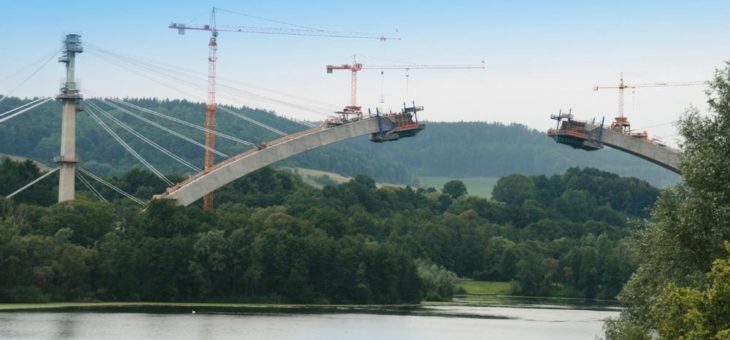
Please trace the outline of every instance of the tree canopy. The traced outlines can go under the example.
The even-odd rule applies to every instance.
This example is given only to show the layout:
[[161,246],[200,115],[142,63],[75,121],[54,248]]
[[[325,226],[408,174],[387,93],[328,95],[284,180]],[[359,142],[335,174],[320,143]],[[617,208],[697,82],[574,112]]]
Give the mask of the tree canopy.
[[[632,337],[650,339],[654,333],[666,338],[728,338],[730,323],[726,293],[727,279],[725,262],[717,260],[728,256],[723,242],[730,239],[730,120],[730,64],[717,72],[708,89],[710,115],[703,115],[691,108],[680,121],[680,132],[685,140],[683,146],[684,153],[680,166],[684,181],[676,187],[662,193],[647,227],[636,234],[634,247],[640,253],[641,265],[618,297],[627,307],[620,318],[607,324],[607,336],[612,339]],[[716,313],[725,313],[719,319]]]
[[[494,190],[529,190],[525,200],[505,202],[433,190],[389,187],[377,188],[373,179],[362,174],[343,184],[312,188],[291,172],[266,168],[242,178],[216,192],[218,208],[206,212],[195,206],[181,208],[168,202],[152,201],[144,210],[104,189],[99,189],[112,203],[96,202],[90,192],[81,190],[75,202],[42,206],[31,197],[18,197],[12,201],[0,200],[0,301],[56,301],[86,299],[129,301],[148,300],[163,301],[206,300],[341,303],[398,303],[451,298],[455,276],[512,282],[514,294],[613,298],[635,268],[635,260],[624,239],[633,226],[628,220],[640,218],[656,198],[657,190],[642,181],[628,180],[592,169],[572,169],[560,176],[520,176],[529,186],[502,180]],[[107,180],[146,199],[165,186],[148,171],[137,170]],[[579,210],[565,208],[566,199],[588,203]],[[633,204],[612,204],[614,197],[634,197]],[[0,176],[13,173],[18,165],[0,167]]]

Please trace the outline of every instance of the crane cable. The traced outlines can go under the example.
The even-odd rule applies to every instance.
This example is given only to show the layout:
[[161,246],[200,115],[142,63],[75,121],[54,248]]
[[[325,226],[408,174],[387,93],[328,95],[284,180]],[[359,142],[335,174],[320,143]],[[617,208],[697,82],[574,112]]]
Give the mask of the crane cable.
[[[319,112],[319,109],[315,109],[297,104],[293,104],[288,102],[260,95],[255,93],[230,86],[219,82],[219,86],[226,88],[230,91],[238,91],[243,92],[252,96],[261,98],[270,102],[281,104],[317,114],[323,116],[328,116]],[[141,72],[123,65],[115,63],[106,59],[106,57],[100,54],[93,54],[103,60],[143,77],[163,85],[185,95],[186,96],[192,98],[198,97],[190,93],[177,87],[167,84],[162,81],[151,76],[149,72]],[[197,89],[201,88],[197,82],[180,78],[175,76],[166,75],[148,66],[144,69],[160,74],[164,77],[172,78],[176,84],[181,83],[191,88]],[[282,116],[274,114],[276,116],[306,127],[312,127],[313,125]],[[238,96],[222,93],[219,89],[219,97],[223,97],[235,101],[240,101]],[[202,78],[198,77],[194,79],[200,82]],[[184,72],[194,72],[186,70]],[[132,63],[130,61],[125,62]]]
[[102,120],[98,116],[92,112],[88,111],[90,117],[110,135],[114,139],[126,150],[131,154],[141,163],[159,178],[169,185],[173,185],[173,183],[151,164],[147,161],[138,153],[130,146],[119,136]]
[[257,121],[242,114],[234,111],[223,106],[218,106],[217,108],[232,115],[236,117],[244,120],[261,127],[281,136],[287,135],[288,134],[272,127]]
[[76,168],[85,175],[88,176],[118,193],[128,198],[134,202],[142,206],[146,205],[143,201],[139,199],[119,188],[108,182],[100,177],[95,175],[89,171],[81,167]]
[[[204,75],[199,72],[180,67],[153,61],[146,61],[136,58],[109,51],[91,44],[93,51],[115,58],[121,61],[174,80],[176,83],[183,82],[194,88],[200,88],[202,81],[207,79],[207,75]],[[263,100],[295,108],[320,115],[327,116],[319,111],[329,111],[334,105],[294,95],[253,85],[231,80],[224,77],[219,77],[218,79],[259,90],[273,93],[282,96],[308,102],[320,108],[315,108],[275,98],[246,90],[221,82],[218,85],[237,92],[241,92],[251,96],[257,97]],[[187,77],[187,79],[181,78],[182,77]]]
[[41,97],[26,103],[2,113],[0,113],[0,118],[1,118],[6,115],[10,114],[15,111],[20,110],[24,108],[39,102],[45,99],[47,99],[47,97]]
[[[41,65],[37,68],[27,77],[22,80],[20,84],[19,84],[8,92],[4,96],[0,97],[0,103],[11,95],[18,89],[22,86],[34,76],[50,62],[60,51],[59,49],[55,49],[45,60],[41,61]],[[29,64],[32,65],[34,64]]]
[[47,172],[41,176],[22,187],[14,192],[6,196],[7,199],[9,199],[20,193],[33,185],[54,173],[60,169],[57,167]]
[[105,198],[103,196],[98,190],[91,185],[85,177],[83,177],[82,173],[78,172],[80,173],[76,173],[76,178],[88,189],[100,200],[106,203],[110,202]]
[[31,106],[21,110],[8,115],[4,117],[0,118],[0,123],[3,123],[17,116],[33,109],[39,106],[44,104],[49,101],[53,99],[51,98],[47,98]]
[[113,65],[135,74],[139,76],[153,81],[166,87],[174,90],[178,92],[183,94],[190,99],[193,100],[199,96],[187,91],[171,85],[167,84],[160,80],[152,77],[149,73],[139,71],[131,68],[127,66],[116,63],[106,59],[106,57],[91,52],[90,55],[95,56]]
[[122,112],[132,116],[148,124],[156,127],[175,136],[184,140],[190,143],[212,152],[222,157],[227,158],[230,156],[217,150],[209,147],[175,131],[165,127],[155,122],[143,117],[120,106],[113,103],[111,103],[104,99],[96,99],[97,101],[102,102]]
[[180,119],[157,112],[137,105],[133,104],[117,99],[109,99],[109,100],[122,105],[142,111],[155,116],[181,124],[198,130],[213,134],[217,136],[231,141],[250,146],[255,146],[255,144],[232,136],[203,127],[197,125]]
[[96,114],[100,113],[119,126],[128,132],[137,137],[149,145],[168,156],[179,163],[187,167],[196,172],[200,172],[201,169],[193,165],[182,158],[156,143],[130,127],[113,116],[93,103],[87,101],[87,106],[97,111]]

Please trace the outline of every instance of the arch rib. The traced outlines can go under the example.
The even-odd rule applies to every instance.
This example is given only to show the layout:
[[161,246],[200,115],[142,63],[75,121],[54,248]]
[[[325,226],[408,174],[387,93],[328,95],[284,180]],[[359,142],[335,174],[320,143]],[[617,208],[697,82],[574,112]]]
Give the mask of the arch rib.
[[604,129],[602,139],[602,143],[610,147],[633,155],[658,165],[675,173],[679,174],[679,164],[681,155],[681,151],[665,146],[648,141],[644,139],[625,135],[625,134],[608,129]]
[[384,124],[393,125],[387,118],[371,117],[357,121],[332,127],[320,126],[294,134],[283,137],[237,155],[217,164],[207,171],[203,171],[172,187],[168,188],[166,192],[155,196],[155,199],[172,199],[179,205],[187,206],[206,195],[231,182],[254,171],[282,160],[307,151],[347,139],[380,132],[378,120],[382,119]]

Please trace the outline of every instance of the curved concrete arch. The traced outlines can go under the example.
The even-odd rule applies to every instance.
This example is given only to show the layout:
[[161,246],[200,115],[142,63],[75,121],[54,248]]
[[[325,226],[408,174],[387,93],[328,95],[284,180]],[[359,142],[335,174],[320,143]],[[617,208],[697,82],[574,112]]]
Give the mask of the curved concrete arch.
[[243,176],[259,169],[295,155],[330,144],[352,138],[391,130],[396,127],[389,119],[378,117],[371,117],[332,127],[321,126],[283,137],[237,155],[217,164],[207,171],[203,171],[172,187],[168,188],[166,192],[153,198],[158,199],[172,199],[179,205],[187,206],[201,198],[205,195]]
[[644,136],[633,136],[625,133],[586,122],[572,120],[572,114],[565,115],[559,114],[550,117],[559,121],[558,128],[548,130],[548,135],[559,143],[568,145],[574,148],[590,151],[595,151],[607,146],[638,157],[658,165],[666,169],[679,174],[679,165],[682,152],[678,150],[657,142],[649,140]]
[[678,174],[680,173],[679,168],[680,158],[682,154],[680,150],[678,150],[640,138],[625,135],[625,134],[608,129],[604,129],[602,133],[601,143],[610,147],[636,156],[665,168]]

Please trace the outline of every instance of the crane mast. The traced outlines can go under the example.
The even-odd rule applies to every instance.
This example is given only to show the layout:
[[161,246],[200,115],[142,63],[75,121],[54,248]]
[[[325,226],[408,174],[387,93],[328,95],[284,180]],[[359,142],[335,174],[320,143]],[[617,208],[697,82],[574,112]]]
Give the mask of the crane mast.
[[594,86],[593,90],[597,91],[601,89],[618,89],[618,115],[611,124],[611,129],[619,131],[625,134],[631,134],[630,124],[627,117],[626,118],[624,108],[625,94],[624,90],[628,88],[634,89],[637,88],[663,87],[680,86],[694,86],[706,83],[702,81],[672,82],[650,83],[628,85],[624,83],[623,74],[621,73],[619,85],[617,86]]
[[353,57],[353,64],[333,65],[327,65],[327,73],[331,73],[335,70],[351,70],[351,96],[350,105],[345,107],[341,113],[344,117],[342,118],[347,119],[346,115],[354,114],[360,119],[362,115],[362,111],[360,106],[357,106],[357,73],[363,69],[363,65],[361,63],[357,63],[356,57]]
[[[216,102],[216,82],[217,38],[220,31],[231,32],[299,36],[313,36],[358,39],[375,39],[380,41],[393,40],[400,40],[400,38],[381,35],[375,35],[357,32],[347,32],[329,31],[314,29],[290,29],[267,27],[237,26],[228,26],[218,27],[216,21],[216,8],[212,7],[210,24],[199,26],[190,26],[179,23],[171,23],[168,28],[177,30],[179,35],[184,35],[187,30],[209,31],[211,35],[209,40],[208,73],[208,89],[206,105],[205,125],[207,129],[205,133],[205,143],[206,147],[204,159],[204,171],[208,171],[215,165],[215,156],[212,151],[215,147],[215,136],[217,103]],[[213,207],[213,194],[208,194],[203,199],[203,209],[209,209]],[[352,102],[354,107],[356,94],[352,93]],[[353,85],[356,81],[355,70],[353,73]]]
[[[215,149],[215,135],[213,132],[216,128],[216,71],[217,49],[217,37],[218,33],[215,28],[216,24],[215,15],[215,8],[213,8],[211,18],[211,36],[209,42],[208,73],[208,93],[206,106],[205,125],[206,130],[205,135],[205,143],[206,147],[204,157],[204,170],[207,171],[215,165],[215,154],[211,151]],[[211,209],[213,206],[213,195],[209,194],[203,197],[203,209]]]

